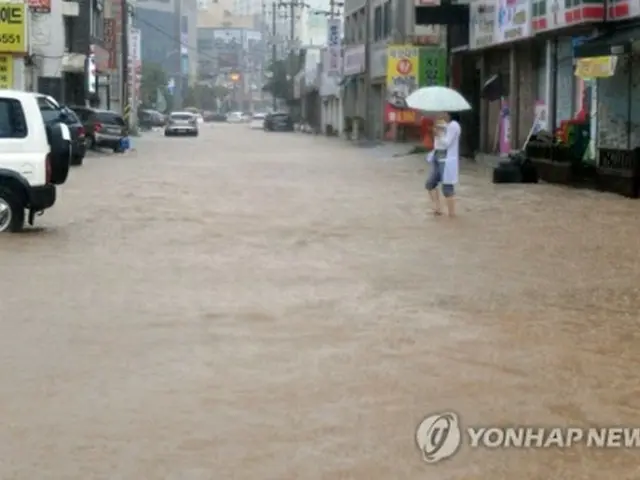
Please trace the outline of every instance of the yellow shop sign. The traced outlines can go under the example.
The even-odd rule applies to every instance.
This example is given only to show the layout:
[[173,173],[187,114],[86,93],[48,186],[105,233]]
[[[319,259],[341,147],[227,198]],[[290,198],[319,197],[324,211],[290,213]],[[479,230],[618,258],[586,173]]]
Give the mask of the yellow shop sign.
[[5,3],[0,3],[0,53],[27,53],[26,24],[26,13],[25,4]]
[[13,88],[13,56],[9,54],[0,54],[0,89],[9,89]]
[[582,58],[578,59],[575,71],[575,76],[583,79],[604,78],[610,77],[614,75],[617,63],[617,57],[613,56],[601,56],[603,57]]

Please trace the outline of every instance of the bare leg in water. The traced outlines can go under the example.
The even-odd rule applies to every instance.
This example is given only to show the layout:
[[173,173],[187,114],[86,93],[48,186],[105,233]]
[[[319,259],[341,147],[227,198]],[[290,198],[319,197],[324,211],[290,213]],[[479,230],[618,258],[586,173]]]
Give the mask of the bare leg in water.
[[436,215],[441,215],[442,213],[440,198],[440,195],[438,190],[437,187],[432,189],[428,190],[429,195],[434,206],[433,209],[433,214]]
[[455,209],[455,197],[453,196],[449,196],[445,198],[445,199],[448,215],[450,217],[454,217],[456,216]]

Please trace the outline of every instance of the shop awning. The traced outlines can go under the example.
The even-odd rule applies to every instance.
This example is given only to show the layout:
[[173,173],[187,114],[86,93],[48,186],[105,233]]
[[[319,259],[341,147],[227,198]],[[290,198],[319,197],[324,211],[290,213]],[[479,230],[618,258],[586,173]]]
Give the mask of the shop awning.
[[628,28],[626,29],[620,29],[608,32],[593,38],[580,45],[575,47],[574,56],[578,58],[600,57],[629,54],[632,50],[633,43],[640,40],[640,30],[635,28]]

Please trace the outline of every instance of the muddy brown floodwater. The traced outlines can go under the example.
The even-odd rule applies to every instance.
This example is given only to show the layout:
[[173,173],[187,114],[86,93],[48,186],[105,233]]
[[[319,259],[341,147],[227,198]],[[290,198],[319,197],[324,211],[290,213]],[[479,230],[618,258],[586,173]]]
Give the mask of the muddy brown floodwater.
[[41,229],[0,238],[0,476],[2,480],[311,480],[322,479],[395,480],[640,479],[639,449],[489,450],[463,446],[455,456],[438,464],[424,464],[413,440],[418,423],[431,412],[454,410],[466,425],[504,425],[599,426],[640,424],[638,254],[640,203],[609,195],[544,186],[492,186],[482,172],[470,170],[462,178],[459,220],[428,216],[420,158],[391,158],[320,137],[250,131],[244,126],[214,125],[196,139],[168,139],[152,134],[137,142],[138,154],[89,159],[60,191],[58,205],[37,221]]

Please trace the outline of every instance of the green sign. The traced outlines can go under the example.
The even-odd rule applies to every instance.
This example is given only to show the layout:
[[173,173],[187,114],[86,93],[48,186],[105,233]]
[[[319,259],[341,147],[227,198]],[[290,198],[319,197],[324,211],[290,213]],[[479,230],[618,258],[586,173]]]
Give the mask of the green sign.
[[418,87],[433,86],[446,86],[446,51],[438,47],[420,47],[418,67],[419,68],[418,83]]

